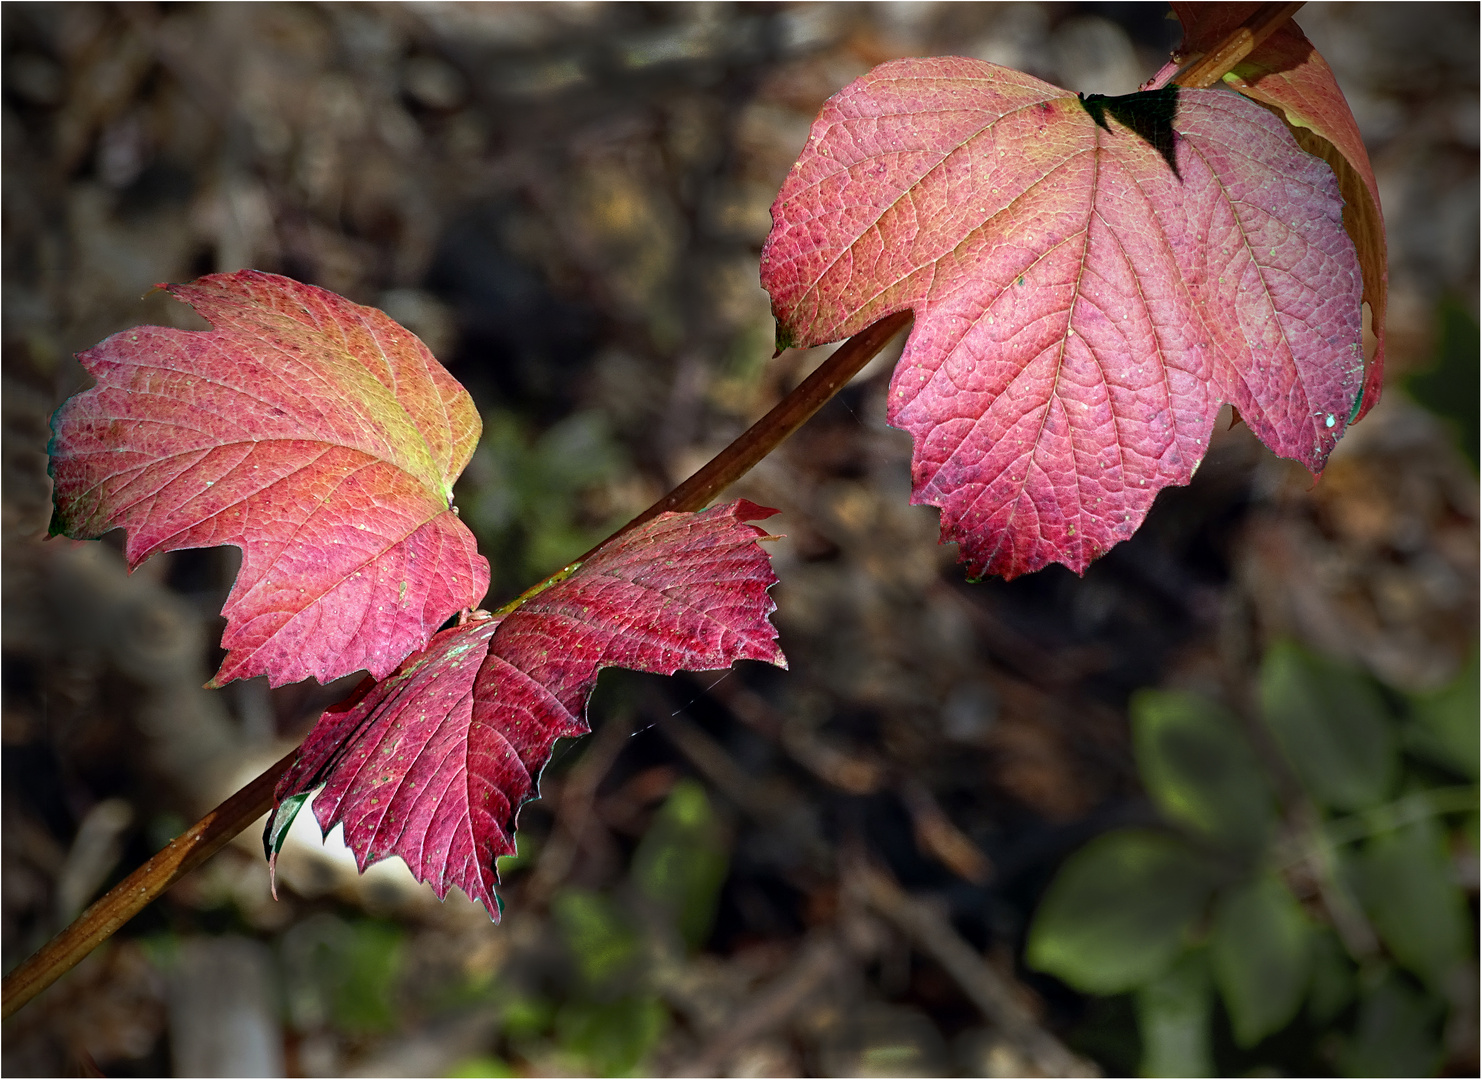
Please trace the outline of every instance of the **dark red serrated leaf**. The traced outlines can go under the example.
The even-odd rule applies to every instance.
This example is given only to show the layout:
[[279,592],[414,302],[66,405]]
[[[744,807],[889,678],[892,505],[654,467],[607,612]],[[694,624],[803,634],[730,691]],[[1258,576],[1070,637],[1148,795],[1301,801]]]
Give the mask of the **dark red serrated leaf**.
[[313,676],[324,683],[362,668],[382,678],[454,613],[477,604],[488,587],[490,569],[451,507],[452,485],[476,447],[482,424],[467,393],[410,332],[376,309],[356,305],[332,293],[271,274],[243,271],[164,287],[212,323],[213,330],[197,332],[150,326],[123,331],[78,357],[98,385],[66,402],[53,419],[50,471],[55,483],[52,533],[87,539],[122,526],[130,569],[157,552],[229,544],[243,549],[243,563],[224,608],[226,658],[212,685],[262,674],[275,686]]
[[1230,402],[1267,446],[1318,473],[1349,419],[1363,379],[1359,272],[1332,169],[1297,146],[1282,122],[1259,106],[1225,90],[1177,90],[1086,101],[1030,76],[980,61],[946,58],[888,62],[828,101],[777,200],[761,268],[783,344],[815,345],[847,336],[894,311],[913,309],[916,321],[889,389],[889,421],[914,435],[913,500],[942,507],[943,539],[957,541],[972,572],[1014,576],[1059,560],[1077,571],[1136,529],[1161,487],[1188,482],[1206,450],[1219,404]]
[[[1301,147],[1325,160],[1336,171],[1344,201],[1344,225],[1355,243],[1364,279],[1363,301],[1370,305],[1375,348],[1366,376],[1364,390],[1354,420],[1361,418],[1377,401],[1381,390],[1385,348],[1385,317],[1387,302],[1387,245],[1376,177],[1355,119],[1329,65],[1293,21],[1287,21],[1224,78],[1225,84],[1282,115]],[[1171,4],[1184,29],[1184,39],[1173,62],[1150,85],[1162,85],[1187,58],[1212,48],[1262,6],[1258,3],[1190,3],[1179,0]]]
[[665,514],[613,541],[565,577],[527,599],[506,616],[481,617],[436,635],[425,651],[408,659],[395,674],[321,717],[276,791],[279,804],[323,786],[312,806],[325,833],[340,823],[361,868],[396,854],[441,897],[455,884],[497,918],[495,858],[512,853],[518,806],[536,794],[536,782],[557,738],[587,734],[584,708],[601,668],[615,666],[660,673],[723,668],[742,658],[786,665],[767,615],[775,608],[767,591],[776,580],[757,540],[765,531],[743,523],[776,513],[742,500],[695,514]]

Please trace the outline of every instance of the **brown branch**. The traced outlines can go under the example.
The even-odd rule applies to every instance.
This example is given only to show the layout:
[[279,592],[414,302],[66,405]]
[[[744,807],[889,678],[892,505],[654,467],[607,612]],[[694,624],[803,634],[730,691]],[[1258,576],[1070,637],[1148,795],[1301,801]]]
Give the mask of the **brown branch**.
[[84,912],[42,948],[4,978],[0,993],[3,998],[3,1017],[9,1017],[95,949],[158,896],[215,853],[250,824],[272,808],[275,785],[295,760],[297,749],[280,760],[177,837]]
[[[259,817],[274,807],[273,789],[298,755],[296,749],[193,825],[93,905],[0,983],[0,1016],[9,1017],[63,975],[188,872],[198,866]],[[847,340],[817,369],[762,418],[700,470],[577,561],[583,561],[602,546],[663,512],[698,510],[764,458],[854,377],[912,318],[908,311],[886,317]]]
[[584,561],[606,544],[664,512],[702,510],[717,494],[739,479],[803,424],[852,379],[912,318],[910,311],[888,315],[847,340],[834,353],[760,420],[713,458],[710,462],[577,561]]
[[1266,3],[1257,8],[1242,25],[1234,29],[1212,49],[1191,60],[1177,71],[1168,82],[1185,88],[1205,88],[1221,81],[1225,75],[1243,60],[1273,33],[1287,22],[1303,6],[1302,2],[1289,3]]

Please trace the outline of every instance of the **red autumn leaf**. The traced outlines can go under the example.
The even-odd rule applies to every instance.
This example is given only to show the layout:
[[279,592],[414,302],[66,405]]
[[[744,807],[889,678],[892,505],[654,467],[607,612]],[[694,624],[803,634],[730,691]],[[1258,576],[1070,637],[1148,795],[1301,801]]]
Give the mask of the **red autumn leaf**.
[[601,667],[618,666],[664,674],[726,667],[741,658],[786,665],[767,615],[775,608],[766,590],[777,581],[757,540],[765,532],[744,522],[776,513],[742,500],[694,514],[665,514],[618,538],[571,572],[500,617],[480,613],[471,621],[437,634],[425,651],[409,658],[394,675],[322,715],[276,792],[278,803],[267,835],[280,838],[306,794],[323,785],[312,806],[324,833],[341,823],[361,868],[396,854],[442,898],[454,884],[496,916],[494,859],[514,852],[514,824],[519,805],[536,794],[536,782],[556,739],[588,733],[582,714]]
[[[1274,110],[1285,119],[1301,147],[1327,161],[1337,175],[1344,201],[1344,224],[1356,246],[1364,281],[1363,301],[1371,306],[1371,324],[1377,341],[1355,421],[1377,402],[1381,387],[1385,345],[1385,314],[1387,302],[1387,246],[1376,178],[1356,122],[1330,67],[1295,23],[1289,20],[1224,77],[1228,86]],[[1172,3],[1184,29],[1184,39],[1173,61],[1149,85],[1159,86],[1186,61],[1211,48],[1263,5],[1256,3]]]
[[123,331],[78,357],[98,385],[66,402],[54,418],[50,470],[56,484],[52,533],[87,539],[122,526],[131,569],[156,552],[232,543],[244,551],[241,569],[223,609],[227,655],[212,684],[264,674],[274,686],[312,676],[324,682],[363,668],[382,678],[454,613],[478,603],[489,585],[489,568],[451,506],[452,485],[475,448],[482,427],[470,397],[414,336],[381,312],[277,275],[243,271],[163,287],[195,308],[215,328],[200,332],[148,326]]
[[887,62],[828,101],[776,201],[761,270],[784,345],[814,345],[848,336],[891,312],[912,308],[916,321],[890,387],[888,419],[914,436],[913,501],[941,507],[943,539],[957,541],[972,573],[1014,576],[1059,560],[1077,571],[1137,528],[1161,487],[1188,482],[1205,452],[1219,404],[1229,401],[1266,445],[1317,473],[1350,419],[1363,380],[1359,265],[1343,224],[1337,183],[1328,165],[1299,149],[1280,119],[1226,90],[1162,90],[1119,98],[1080,98],[1022,73],[974,60],[946,58]]

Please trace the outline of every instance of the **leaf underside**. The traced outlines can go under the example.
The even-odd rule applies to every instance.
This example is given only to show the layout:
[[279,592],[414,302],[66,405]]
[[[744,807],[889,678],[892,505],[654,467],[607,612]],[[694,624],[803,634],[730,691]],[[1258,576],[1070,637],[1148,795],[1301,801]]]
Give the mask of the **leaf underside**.
[[1318,473],[1348,423],[1363,380],[1359,267],[1332,169],[1299,148],[1281,120],[1228,90],[1167,90],[1090,103],[1030,76],[980,61],[941,58],[885,63],[828,101],[776,202],[761,269],[783,342],[807,347],[844,337],[897,310],[913,309],[916,321],[889,388],[888,420],[913,434],[913,501],[941,507],[943,540],[957,541],[971,574],[1015,576],[1059,560],[1076,571],[1136,530],[1160,488],[1188,482],[1205,452],[1220,403],[1230,402],[1267,446]]
[[723,668],[742,658],[787,666],[768,617],[775,607],[766,591],[776,580],[758,540],[766,533],[746,522],[776,513],[742,500],[695,514],[664,514],[610,543],[564,578],[535,594],[505,616],[482,616],[435,635],[426,650],[410,658],[390,677],[322,715],[276,792],[279,805],[323,785],[312,806],[325,833],[341,822],[361,868],[396,854],[441,897],[455,884],[497,918],[495,859],[511,853],[518,806],[536,795],[536,782],[557,738],[584,735],[590,730],[582,714],[601,667],[615,666],[660,673]]
[[78,357],[98,385],[66,402],[53,419],[50,471],[55,483],[52,533],[88,539],[122,526],[131,569],[156,552],[228,544],[243,550],[242,567],[223,609],[227,655],[212,684],[264,674],[274,686],[314,676],[322,683],[363,668],[382,678],[456,612],[476,605],[489,585],[489,567],[451,507],[452,485],[476,447],[482,425],[470,397],[415,337],[381,312],[277,275],[244,270],[164,287],[212,323],[210,332],[146,326],[120,332]]

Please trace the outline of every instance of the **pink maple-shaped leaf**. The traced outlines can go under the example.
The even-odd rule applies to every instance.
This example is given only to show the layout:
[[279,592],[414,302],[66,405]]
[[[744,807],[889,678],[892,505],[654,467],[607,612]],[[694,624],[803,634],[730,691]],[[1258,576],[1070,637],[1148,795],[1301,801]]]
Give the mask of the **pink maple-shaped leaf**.
[[1080,97],[1021,73],[975,60],[942,58],[885,63],[829,100],[775,203],[761,270],[784,345],[815,345],[845,337],[896,310],[914,310],[914,326],[889,388],[888,419],[913,434],[913,501],[941,507],[943,539],[958,542],[971,573],[1014,576],[1059,560],[1077,571],[1137,528],[1160,488],[1188,482],[1205,453],[1220,403],[1230,402],[1267,446],[1318,473],[1348,423],[1363,380],[1359,269],[1332,169],[1298,147],[1284,124],[1264,108],[1226,90],[1161,90],[1119,98]]
[[[1387,244],[1377,182],[1356,121],[1329,65],[1294,21],[1288,20],[1224,77],[1225,84],[1282,115],[1302,148],[1326,160],[1336,173],[1344,201],[1344,225],[1355,243],[1364,281],[1363,300],[1371,309],[1374,351],[1354,420],[1361,418],[1377,401],[1381,388],[1385,349],[1385,316],[1387,304]],[[1148,85],[1162,86],[1183,63],[1212,48],[1263,6],[1258,3],[1189,3],[1178,0],[1171,4],[1184,29],[1184,39],[1173,59]]]
[[241,548],[244,561],[224,608],[226,657],[212,684],[264,674],[274,686],[312,676],[324,682],[363,668],[383,678],[455,612],[475,606],[489,586],[489,567],[452,507],[452,486],[476,447],[482,424],[469,396],[414,336],[383,313],[315,287],[254,270],[164,287],[212,323],[210,332],[144,326],[118,333],[78,357],[98,384],[66,402],[53,419],[50,471],[55,483],[52,533],[87,539],[122,526],[130,568],[159,551],[229,544]]
[[267,835],[280,837],[305,796],[322,786],[313,803],[315,817],[326,834],[338,823],[361,868],[396,854],[441,897],[455,884],[497,918],[495,858],[511,853],[518,806],[535,795],[537,780],[557,738],[587,734],[584,707],[602,667],[615,666],[665,674],[681,670],[713,670],[745,658],[787,666],[768,616],[775,609],[767,591],[776,580],[758,540],[765,531],[744,523],[776,513],[742,500],[697,513],[666,513],[623,535],[503,616],[478,614],[470,621],[437,634],[424,652],[409,658],[396,673],[323,714],[276,790],[278,804]]

